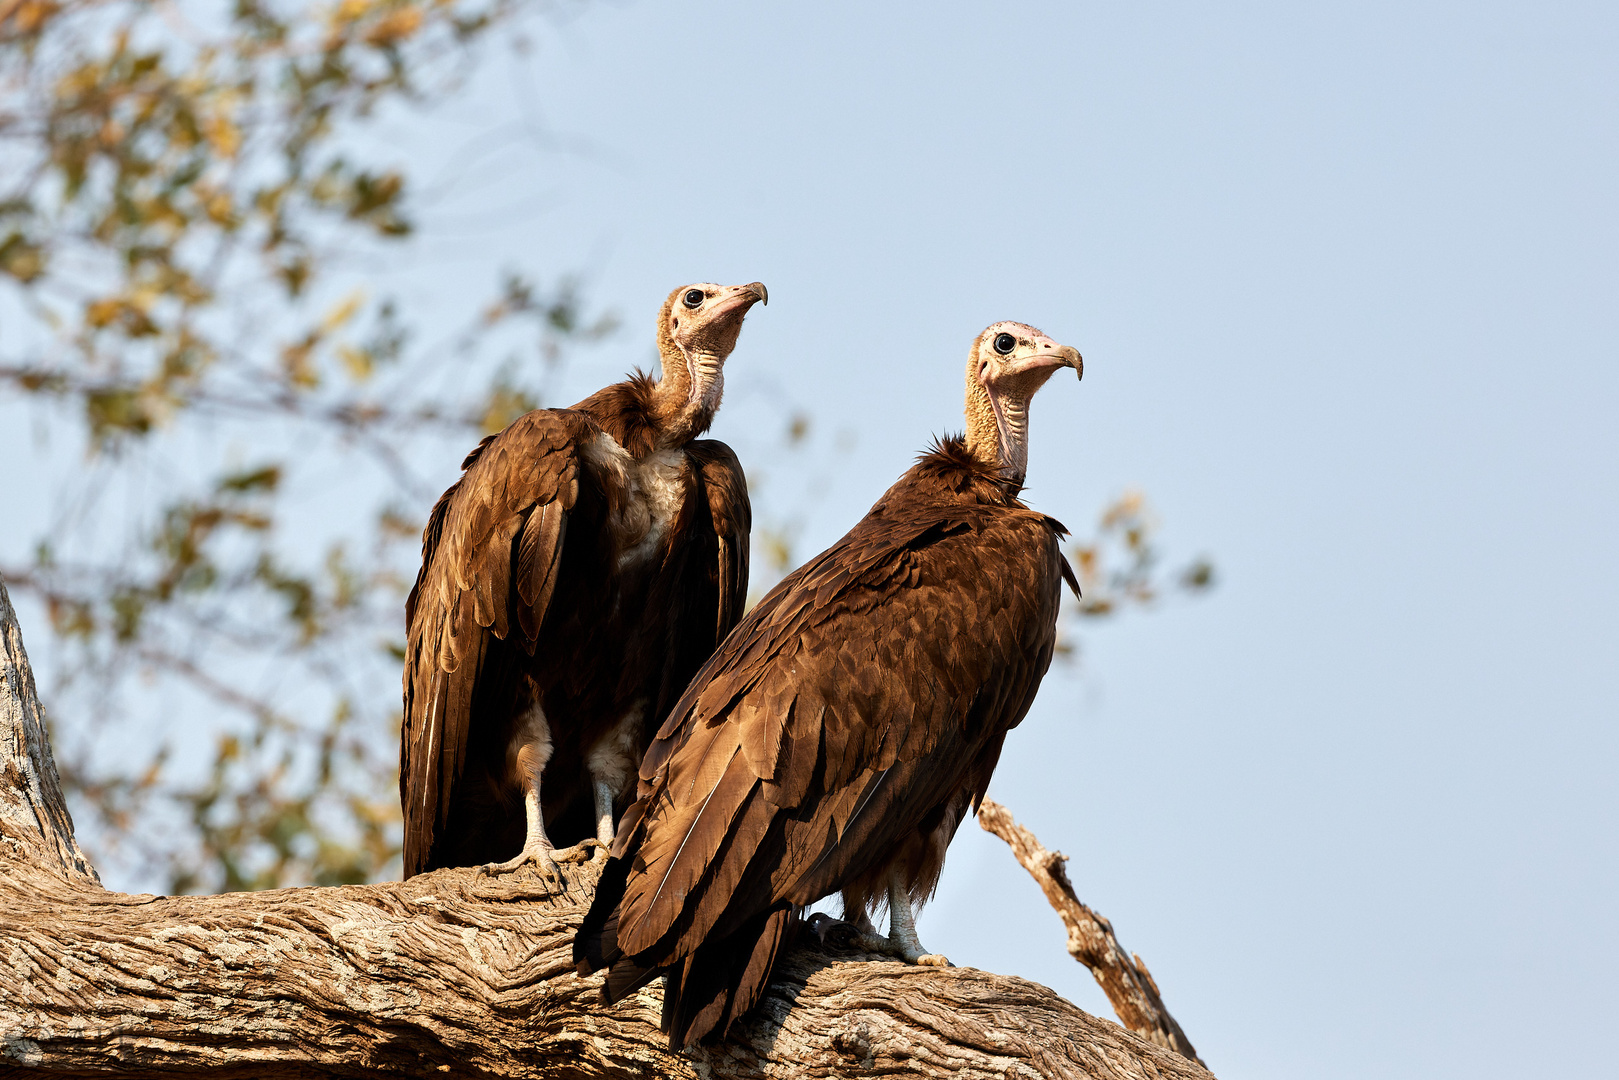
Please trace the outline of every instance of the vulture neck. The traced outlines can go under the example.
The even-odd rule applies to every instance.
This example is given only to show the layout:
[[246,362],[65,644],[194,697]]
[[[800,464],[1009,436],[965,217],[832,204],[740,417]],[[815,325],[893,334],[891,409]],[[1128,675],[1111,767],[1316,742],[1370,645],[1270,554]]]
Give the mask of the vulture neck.
[[658,449],[666,449],[681,446],[706,432],[712,423],[723,393],[723,356],[695,350],[690,354],[670,341],[667,347],[660,349],[661,375],[651,395],[652,419],[657,430]]
[[1026,476],[1027,454],[1028,397],[995,396],[979,381],[975,364],[970,362],[968,367],[966,405],[966,448],[975,461],[994,471],[1004,480],[1021,489]]

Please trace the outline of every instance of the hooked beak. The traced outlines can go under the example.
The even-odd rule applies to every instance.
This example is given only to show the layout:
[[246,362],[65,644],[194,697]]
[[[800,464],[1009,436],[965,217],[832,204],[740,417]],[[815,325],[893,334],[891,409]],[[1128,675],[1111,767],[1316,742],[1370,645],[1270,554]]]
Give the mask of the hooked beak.
[[1041,342],[1040,350],[1008,367],[1007,375],[1016,375],[1037,371],[1051,372],[1060,367],[1068,367],[1075,370],[1079,378],[1083,379],[1083,360],[1079,352],[1073,347],[1061,345],[1046,339]]
[[768,291],[762,282],[754,282],[746,285],[732,286],[727,290],[728,294],[712,311],[715,317],[733,313],[744,314],[755,303],[768,303]]

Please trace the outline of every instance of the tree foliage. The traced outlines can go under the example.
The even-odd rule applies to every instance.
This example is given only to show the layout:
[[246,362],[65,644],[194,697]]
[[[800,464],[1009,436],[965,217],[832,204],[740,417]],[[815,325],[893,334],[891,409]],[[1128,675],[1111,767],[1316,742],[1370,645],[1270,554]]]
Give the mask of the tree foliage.
[[[613,318],[589,312],[565,276],[546,289],[510,271],[452,333],[429,337],[376,282],[375,265],[413,238],[412,165],[367,133],[389,111],[427,108],[455,92],[489,40],[520,23],[519,0],[338,0],[311,8],[243,0],[227,11],[123,0],[0,0],[0,387],[48,438],[71,431],[72,446],[53,449],[55,503],[28,556],[0,565],[13,590],[42,604],[54,635],[45,657],[59,760],[87,844],[112,874],[174,893],[372,880],[394,869],[399,844],[395,779],[402,596],[414,571],[420,527],[433,497],[422,462],[444,462],[547,398],[547,380],[570,352],[612,332]],[[1206,563],[1169,579],[1161,572],[1146,504],[1132,494],[1105,511],[1096,538],[1073,550],[1087,593],[1073,615],[1093,619],[1154,598],[1171,582],[1199,589],[1211,581]],[[756,540],[766,575],[789,569],[801,516],[762,521]],[[803,451],[810,415],[789,407],[781,444]]]
[[[134,2],[0,2],[0,168],[1,380],[51,429],[76,428],[83,441],[30,563],[3,566],[13,587],[44,602],[55,636],[53,702],[69,784],[92,843],[122,854],[122,868],[176,891],[368,880],[383,870],[397,849],[388,721],[401,632],[398,614],[430,492],[415,467],[424,454],[452,455],[537,403],[565,348],[609,333],[612,320],[586,314],[567,281],[547,291],[512,273],[448,340],[421,343],[395,299],[371,294],[371,264],[413,234],[410,178],[364,135],[380,111],[424,107],[454,91],[491,30],[512,22],[513,3],[342,0],[310,11],[243,0],[227,13]],[[121,722],[145,702],[152,739]],[[201,718],[212,745],[199,747],[192,722]],[[548,365],[501,363],[538,354]]]

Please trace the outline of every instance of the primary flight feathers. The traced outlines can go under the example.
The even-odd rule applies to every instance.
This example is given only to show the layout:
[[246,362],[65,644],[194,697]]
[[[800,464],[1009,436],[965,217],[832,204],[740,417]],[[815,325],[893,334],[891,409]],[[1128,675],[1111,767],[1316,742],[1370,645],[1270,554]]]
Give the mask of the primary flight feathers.
[[1061,585],[1078,586],[1060,551],[1063,526],[1018,501],[1026,466],[1029,401],[1058,367],[1082,369],[1079,354],[1020,323],[996,323],[975,340],[967,368],[967,435],[940,441],[900,478],[844,538],[779,583],[722,643],[668,713],[641,762],[638,800],[625,813],[593,905],[574,945],[581,973],[608,967],[603,993],[610,1002],[665,973],[665,1027],[675,1048],[718,1035],[755,1003],[802,908],[841,890],[847,918],[867,932],[867,913],[886,903],[891,908],[891,935],[879,943],[910,960],[933,960],[916,941],[911,909],[932,891],[957,823],[984,796],[1006,732],[1024,717],[1052,657]]

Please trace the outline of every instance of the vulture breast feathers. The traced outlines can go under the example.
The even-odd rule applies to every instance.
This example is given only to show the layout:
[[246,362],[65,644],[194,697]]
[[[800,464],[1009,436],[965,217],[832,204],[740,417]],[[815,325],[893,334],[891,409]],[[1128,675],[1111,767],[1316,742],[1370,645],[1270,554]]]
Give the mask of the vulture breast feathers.
[[[607,388],[569,409],[531,411],[471,451],[460,479],[436,504],[424,533],[423,565],[408,602],[400,787],[405,816],[405,876],[442,866],[472,865],[522,852],[549,859],[551,830],[564,842],[612,834],[611,804],[632,798],[637,763],[653,726],[741,615],[747,589],[750,512],[742,466],[724,443],[697,439],[718,404],[717,376],[748,303],[763,298],[763,286],[676,289],[660,316],[661,381],[639,376]],[[698,322],[712,308],[712,326]]]

